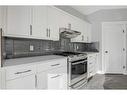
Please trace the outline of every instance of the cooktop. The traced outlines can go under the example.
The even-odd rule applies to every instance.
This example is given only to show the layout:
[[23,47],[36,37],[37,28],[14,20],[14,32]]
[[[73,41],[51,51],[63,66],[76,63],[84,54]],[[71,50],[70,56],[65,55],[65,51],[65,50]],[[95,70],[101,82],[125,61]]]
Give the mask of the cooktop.
[[58,55],[67,56],[74,55],[78,55],[83,53],[73,52],[58,52],[53,54]]

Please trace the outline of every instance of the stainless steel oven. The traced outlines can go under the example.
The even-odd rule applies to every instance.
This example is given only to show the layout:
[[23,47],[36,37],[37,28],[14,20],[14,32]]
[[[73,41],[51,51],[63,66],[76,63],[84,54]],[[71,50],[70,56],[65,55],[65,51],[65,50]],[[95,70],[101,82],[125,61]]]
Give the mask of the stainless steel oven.
[[83,53],[73,52],[59,52],[54,54],[58,55],[67,56],[68,58],[68,67],[67,65],[68,69],[68,88],[71,89],[75,89],[79,88],[85,84],[87,83],[87,54]]
[[81,59],[75,59],[77,60],[74,59],[68,62],[69,67],[68,65],[69,69],[68,67],[69,73],[68,71],[69,74],[69,78],[68,76],[69,80],[69,87],[74,89],[77,88],[81,87],[82,85],[86,84],[87,80],[87,57],[86,56],[82,56],[82,57],[79,58]]

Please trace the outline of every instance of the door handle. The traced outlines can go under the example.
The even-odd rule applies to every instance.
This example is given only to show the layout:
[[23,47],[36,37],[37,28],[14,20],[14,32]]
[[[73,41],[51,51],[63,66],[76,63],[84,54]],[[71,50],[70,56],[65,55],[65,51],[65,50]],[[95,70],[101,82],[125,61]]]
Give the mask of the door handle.
[[108,51],[105,51],[105,53],[108,53]]

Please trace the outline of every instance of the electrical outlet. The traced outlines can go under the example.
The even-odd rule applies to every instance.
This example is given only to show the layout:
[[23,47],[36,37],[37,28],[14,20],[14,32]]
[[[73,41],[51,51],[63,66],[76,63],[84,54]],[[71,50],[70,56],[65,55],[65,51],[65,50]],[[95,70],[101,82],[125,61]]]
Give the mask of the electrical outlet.
[[34,46],[32,45],[30,45],[30,51],[34,51]]

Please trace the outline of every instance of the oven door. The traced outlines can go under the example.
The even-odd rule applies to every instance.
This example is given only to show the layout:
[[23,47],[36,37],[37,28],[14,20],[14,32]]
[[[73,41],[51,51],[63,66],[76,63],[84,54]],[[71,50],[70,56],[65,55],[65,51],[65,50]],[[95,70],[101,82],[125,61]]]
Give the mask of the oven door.
[[86,77],[87,79],[87,60],[85,59],[81,60],[79,60],[77,61],[71,62],[71,65],[70,70],[71,68],[70,75],[70,79],[71,85],[75,84],[81,80],[85,79]]

